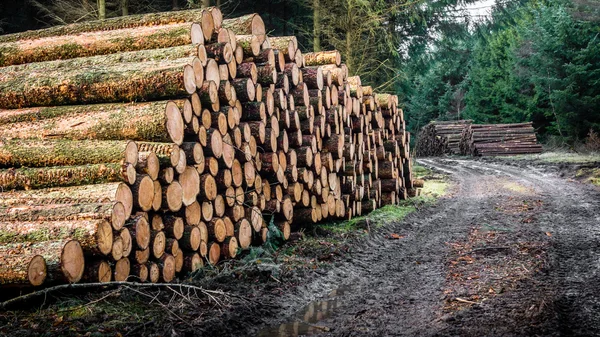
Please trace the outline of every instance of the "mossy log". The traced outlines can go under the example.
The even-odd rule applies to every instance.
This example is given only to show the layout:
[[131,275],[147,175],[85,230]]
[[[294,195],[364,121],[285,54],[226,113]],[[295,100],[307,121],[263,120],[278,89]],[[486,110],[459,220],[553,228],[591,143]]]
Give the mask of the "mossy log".
[[46,71],[56,71],[82,68],[95,67],[102,65],[116,65],[124,63],[155,62],[160,62],[166,59],[172,60],[186,58],[191,58],[197,56],[200,48],[198,45],[184,45],[184,46],[134,51],[103,55],[84,57],[62,60],[58,60],[30,63],[19,65],[8,66],[0,68],[0,73],[4,74]]
[[148,50],[187,45],[202,42],[201,26],[188,23],[177,24],[120,29],[109,31],[99,31],[24,40],[0,43],[0,66],[16,65],[37,62],[103,55],[142,50]]
[[302,56],[304,56],[305,66],[317,66],[333,64],[336,66],[341,66],[341,55],[339,51],[335,50],[332,51],[325,51],[310,53],[306,53]]
[[103,31],[157,25],[164,25],[190,22],[201,22],[204,11],[211,11],[210,7],[203,9],[198,9],[182,11],[174,11],[123,16],[103,20],[89,21],[60,26],[39,30],[30,31],[0,36],[0,42],[12,42],[20,40],[33,39],[56,36],[69,35],[86,32]]
[[236,34],[243,35],[256,35],[261,45],[266,39],[266,32],[265,25],[260,15],[256,14],[249,14],[244,16],[236,18],[228,19],[223,20],[222,27],[231,30]]
[[66,281],[72,283],[78,282],[81,278],[83,274],[85,265],[84,260],[84,254],[79,242],[75,240],[68,239],[66,240],[58,240],[35,243],[13,243],[0,245],[0,284],[5,285],[25,285],[30,284],[36,286],[42,285],[45,281]]
[[24,167],[20,168],[0,169],[0,187],[4,191],[38,189],[52,187],[61,187],[104,183],[125,181],[130,184],[135,182],[136,175],[135,167],[127,163],[106,163],[104,164],[96,164],[77,166],[64,166],[50,167],[28,168]]
[[105,141],[85,140],[81,141],[57,140],[7,140],[5,141],[0,141],[0,167],[19,167],[23,166],[32,167],[71,165],[99,164],[104,163],[118,163],[122,161],[133,165],[137,164],[138,156],[138,152],[136,143],[132,141]]
[[243,57],[257,56],[260,52],[261,43],[256,35],[242,35],[236,34],[236,42],[238,46],[240,46],[243,52]]
[[105,64],[101,63],[86,67],[54,70],[24,71],[10,71],[0,72],[0,108],[21,108],[25,107],[120,102],[145,101],[169,98],[185,97],[195,92],[196,88],[196,75],[193,64],[197,58],[186,57],[180,59],[131,63]]
[[99,255],[107,255],[111,252],[113,243],[113,234],[111,224],[107,221],[100,219],[94,220],[65,220],[53,221],[49,220],[33,221],[0,221],[0,244],[21,243],[34,243],[54,240],[75,239],[79,241],[84,252]]
[[21,139],[63,139],[80,140],[85,139],[108,140],[140,140],[158,142],[173,142],[180,145],[183,140],[184,124],[180,109],[184,106],[184,100],[141,103],[103,104],[64,106],[30,108],[11,110],[0,110],[0,133],[6,139],[16,138]]
[[110,202],[106,203],[65,204],[35,205],[19,205],[4,207],[0,207],[0,221],[66,221],[71,220],[75,221],[80,220],[106,220],[117,230],[121,229],[126,219],[124,216],[124,206],[119,202]]
[[[130,217],[132,211],[133,197],[131,189],[124,183],[108,183],[104,184],[89,185],[61,188],[50,188],[38,190],[8,192],[0,193],[0,206],[4,207],[18,205],[40,205],[63,204],[98,203],[105,202],[120,202],[124,208],[124,218],[126,219]],[[121,228],[114,228],[117,230]]]

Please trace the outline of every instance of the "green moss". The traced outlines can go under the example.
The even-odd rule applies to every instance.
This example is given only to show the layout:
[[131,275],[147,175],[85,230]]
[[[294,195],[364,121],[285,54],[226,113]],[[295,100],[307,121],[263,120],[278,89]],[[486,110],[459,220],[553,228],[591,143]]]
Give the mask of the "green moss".
[[434,173],[431,169],[415,164],[413,167],[413,174],[417,179],[425,178],[425,183],[420,196],[407,200],[401,201],[399,205],[388,205],[378,209],[366,215],[353,218],[347,221],[325,223],[317,226],[327,231],[337,234],[343,234],[366,229],[380,227],[389,223],[401,221],[409,214],[417,210],[417,208],[434,203],[440,197],[446,194],[449,184],[444,175]]
[[433,172],[429,169],[425,167],[415,163],[412,168],[413,175],[418,178],[426,176],[432,174]]
[[0,232],[0,244],[12,243],[27,242],[41,242],[51,240],[52,236],[49,230],[44,228],[31,232],[26,235],[17,235],[11,232]]

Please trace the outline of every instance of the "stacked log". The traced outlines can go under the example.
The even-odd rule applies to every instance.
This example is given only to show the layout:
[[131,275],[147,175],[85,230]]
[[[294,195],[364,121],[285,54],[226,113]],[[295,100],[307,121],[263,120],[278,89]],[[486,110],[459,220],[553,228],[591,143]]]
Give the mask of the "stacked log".
[[205,265],[233,258],[241,251],[268,241],[271,221],[288,239],[290,232],[327,219],[347,219],[405,199],[413,188],[409,147],[410,137],[396,96],[376,93],[356,76],[350,77],[338,51],[301,53],[295,37],[267,37],[262,19],[256,13],[224,21],[218,8],[126,17],[9,35],[0,38],[0,110],[0,207],[5,215],[0,217],[0,284],[43,286],[55,282],[107,282],[113,280],[168,282]]
[[461,120],[457,121],[433,121],[422,128],[417,137],[416,150],[417,156],[422,157],[439,156],[447,154],[460,154],[460,142],[465,128],[473,122],[470,120]]
[[536,134],[531,122],[527,123],[507,124],[473,124],[469,119],[460,121],[442,122],[437,121],[431,122],[420,130],[416,146],[416,155],[422,157],[458,154],[476,156],[499,156],[541,153],[542,147],[537,142]]
[[528,154],[536,154],[542,152],[542,147],[537,141],[536,134],[531,122],[526,123],[510,124],[494,124],[470,125],[463,130],[460,146],[462,153],[474,156],[502,156]]

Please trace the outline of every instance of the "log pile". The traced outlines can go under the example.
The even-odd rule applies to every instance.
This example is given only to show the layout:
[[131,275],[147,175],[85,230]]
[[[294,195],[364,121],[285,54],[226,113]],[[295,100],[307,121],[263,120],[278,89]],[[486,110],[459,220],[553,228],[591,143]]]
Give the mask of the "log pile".
[[477,156],[500,156],[542,153],[542,147],[537,141],[536,134],[531,122],[514,124],[474,124],[469,120],[443,122],[435,121],[423,127],[418,136],[416,147],[416,153],[418,157],[438,156],[455,154]]
[[460,154],[460,143],[463,131],[472,121],[470,120],[460,120],[458,121],[433,121],[422,128],[418,135],[416,145],[416,152],[417,156],[422,157],[439,156],[447,154]]
[[473,124],[466,127],[463,131],[460,145],[461,153],[474,156],[500,156],[542,153],[542,147],[537,141],[536,134],[531,122],[527,123],[511,124],[485,124],[481,125]]
[[63,282],[99,282],[130,280],[167,283],[206,264],[233,258],[245,249],[264,243],[275,225],[287,240],[291,232],[327,219],[348,219],[397,202],[414,193],[408,144],[410,140],[396,96],[375,93],[342,64],[339,52],[302,53],[295,37],[267,37],[262,19],[256,14],[225,20],[217,8],[124,17],[9,35],[0,36],[0,188],[0,285],[37,286]]

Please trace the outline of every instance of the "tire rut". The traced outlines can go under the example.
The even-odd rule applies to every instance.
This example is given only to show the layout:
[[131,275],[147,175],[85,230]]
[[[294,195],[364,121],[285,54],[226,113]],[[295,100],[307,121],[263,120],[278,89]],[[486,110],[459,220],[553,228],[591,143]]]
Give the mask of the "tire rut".
[[[352,253],[324,275],[318,277],[279,298],[283,308],[264,335],[294,336],[300,333],[327,336],[447,336],[451,335],[472,336],[579,335],[583,336],[600,335],[600,317],[596,315],[600,305],[600,192],[595,188],[566,181],[534,168],[523,169],[470,160],[426,159],[419,163],[449,174],[455,183],[450,196],[441,198],[437,204],[410,215],[403,221],[372,231],[368,239],[356,245]],[[457,312],[448,312],[443,306],[448,297],[444,292],[447,286],[449,243],[466,239],[473,228],[485,223],[513,229],[516,241],[533,237],[550,240],[547,267],[533,277],[518,282],[514,289],[481,303]],[[500,213],[497,208],[507,200],[538,199],[544,205],[532,222],[525,225],[519,222],[523,216]],[[306,322],[300,309],[318,299],[323,300],[337,288],[344,289],[343,294],[335,296],[335,309],[322,314],[321,319]],[[289,328],[294,322],[316,327],[307,330]],[[404,235],[401,240],[388,240],[389,233]],[[516,192],[505,187],[513,185],[523,189]]]

